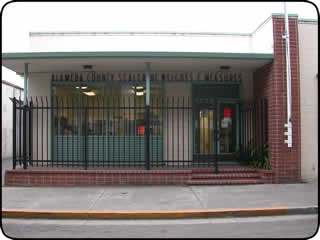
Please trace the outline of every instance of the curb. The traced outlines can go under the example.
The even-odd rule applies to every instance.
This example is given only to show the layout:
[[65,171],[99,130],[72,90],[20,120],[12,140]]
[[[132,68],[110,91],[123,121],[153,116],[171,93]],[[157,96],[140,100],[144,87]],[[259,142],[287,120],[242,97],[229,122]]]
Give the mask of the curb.
[[2,217],[9,218],[32,218],[55,219],[170,219],[193,218],[204,218],[227,217],[242,217],[265,216],[294,215],[292,214],[314,214],[318,213],[318,207],[302,207],[298,208],[276,207],[269,208],[254,208],[232,209],[197,210],[183,210],[161,211],[66,211],[34,210],[2,209]]

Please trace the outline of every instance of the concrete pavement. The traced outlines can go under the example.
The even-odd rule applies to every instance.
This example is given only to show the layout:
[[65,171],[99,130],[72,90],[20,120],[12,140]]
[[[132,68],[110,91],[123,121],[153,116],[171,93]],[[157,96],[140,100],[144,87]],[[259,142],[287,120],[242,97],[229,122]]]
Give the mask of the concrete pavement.
[[225,209],[233,210],[238,209],[269,209],[281,207],[290,211],[295,210],[298,214],[307,211],[314,214],[317,210],[318,204],[318,187],[317,182],[305,184],[274,184],[252,185],[216,186],[180,186],[120,185],[77,187],[2,187],[2,209],[61,211],[79,211],[86,212],[91,211],[106,212],[110,211],[135,212],[151,211],[176,212],[198,210],[198,213],[202,211],[213,211]]

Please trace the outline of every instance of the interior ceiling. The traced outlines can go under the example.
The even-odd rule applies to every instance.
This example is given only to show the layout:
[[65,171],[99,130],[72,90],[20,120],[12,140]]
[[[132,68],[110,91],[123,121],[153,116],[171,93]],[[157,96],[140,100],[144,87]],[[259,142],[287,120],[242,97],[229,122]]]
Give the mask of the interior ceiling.
[[[94,59],[92,58],[88,59],[85,58],[81,59],[38,59],[28,60],[30,73],[44,73],[72,71],[84,71],[83,65],[94,65],[92,70],[97,71],[140,71],[142,72],[146,70],[146,62],[151,62],[151,71],[218,71],[221,66],[229,66],[231,67],[230,71],[252,71],[270,62],[270,60],[259,60],[215,59],[168,59],[163,58],[159,59],[142,58],[136,59],[132,58],[104,59],[100,58]],[[24,64],[27,60],[3,60],[2,65],[22,75],[24,71]]]

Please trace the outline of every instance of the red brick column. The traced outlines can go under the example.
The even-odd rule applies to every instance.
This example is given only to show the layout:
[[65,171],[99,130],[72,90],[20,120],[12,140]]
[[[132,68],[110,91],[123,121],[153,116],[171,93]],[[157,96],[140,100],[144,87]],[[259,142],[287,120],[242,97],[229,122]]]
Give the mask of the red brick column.
[[292,91],[292,124],[293,128],[292,133],[292,148],[288,148],[284,141],[287,138],[284,135],[285,129],[284,125],[287,121],[286,86],[286,64],[285,41],[282,37],[285,32],[284,16],[272,16],[273,25],[274,47],[274,61],[258,69],[254,74],[254,93],[255,97],[264,97],[268,99],[268,125],[269,147],[271,159],[271,167],[274,172],[274,182],[277,183],[283,181],[299,181],[301,174],[301,149],[300,126],[300,91],[299,62],[298,35],[298,24],[297,17],[289,17],[290,50]]

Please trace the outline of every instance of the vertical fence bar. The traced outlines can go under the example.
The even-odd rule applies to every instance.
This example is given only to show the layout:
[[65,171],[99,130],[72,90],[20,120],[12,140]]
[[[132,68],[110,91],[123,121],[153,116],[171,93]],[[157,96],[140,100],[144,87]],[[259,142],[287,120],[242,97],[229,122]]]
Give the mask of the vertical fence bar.
[[[53,153],[56,152],[56,165],[60,164],[59,163],[59,140],[60,128],[59,111],[59,105],[58,96],[56,96],[56,104],[57,102],[56,111],[57,115],[56,119],[57,119],[55,128],[56,132],[56,151],[53,151]],[[38,131],[37,133],[37,142],[38,140]],[[37,118],[38,120],[38,116],[37,114]],[[38,127],[38,123],[37,121],[37,125]],[[37,152],[38,154],[38,150],[37,148]],[[37,145],[38,147],[38,144]],[[37,164],[38,166],[38,163]]]
[[13,169],[17,168],[16,167],[16,159],[17,161],[16,156],[17,144],[16,137],[17,131],[16,126],[17,128],[16,108],[17,110],[16,105],[16,99],[15,96],[12,100],[13,106],[13,128],[12,126],[13,132],[13,139],[12,137],[13,143],[13,155],[12,153],[13,157]]
[[116,136],[115,131],[115,114],[116,108],[114,100],[115,100],[115,96],[112,96],[112,105],[109,106],[112,106],[112,158],[114,162],[115,160],[115,134]]
[[[211,166],[210,165],[210,160],[209,160],[211,156],[210,155],[211,151],[210,150],[211,146],[210,131],[210,104],[209,107],[207,110],[207,118],[208,120],[207,125],[208,143],[207,159],[207,167]],[[211,98],[209,101],[209,105],[211,100]]]
[[[215,144],[215,173],[217,174],[219,173],[218,164],[218,139],[220,143],[220,136],[218,128],[218,124],[219,118],[218,120],[218,115],[220,108],[217,107],[218,103],[215,101],[214,103],[217,114],[216,115],[214,123],[215,124],[214,128],[215,128],[214,134]],[[220,114],[219,115],[220,117]]]
[[179,142],[180,136],[179,131],[180,123],[179,119],[180,109],[180,103],[179,105],[180,96],[178,96],[177,103],[177,153],[178,167],[180,167],[180,162],[179,153],[180,147]]
[[172,132],[171,130],[172,134],[172,160],[174,164],[174,96],[172,96],[172,105],[171,103],[172,109],[171,107],[172,111],[171,110],[172,117]]
[[23,168],[26,169],[27,169],[27,135],[26,131],[27,131],[26,129],[27,125],[26,123],[27,119],[26,115],[27,109],[27,105],[23,105]]
[[46,118],[47,116],[46,120],[47,118],[46,128],[47,132],[46,130],[47,137],[46,141],[47,145],[46,143],[47,147],[47,167],[49,163],[49,125],[48,127],[49,123],[49,110],[48,99],[46,95],[46,114],[47,112]]
[[125,153],[126,149],[125,150],[126,143],[125,145],[126,141],[126,129],[127,131],[126,127],[125,116],[126,105],[125,96],[123,96],[122,101],[122,112],[121,116],[123,116],[122,121],[122,126],[123,134],[122,138],[123,140],[122,147],[123,151],[122,152],[123,156],[122,157],[123,163],[122,165],[126,166],[126,151]]
[[[91,110],[91,124],[90,123],[90,118],[88,121],[88,131],[87,138],[88,143],[87,148],[88,146],[88,153],[90,148],[91,150],[92,155],[91,153],[92,158],[90,159],[92,163],[93,162],[95,161],[95,128],[94,124],[95,112],[95,100],[93,97],[91,103],[92,103]],[[88,115],[90,112],[89,99],[91,98],[88,98]],[[89,158],[88,156],[88,161],[87,165],[89,165]],[[89,126],[91,125],[91,130]],[[89,139],[91,140],[89,143]],[[89,144],[90,142],[90,146]]]
[[108,154],[107,152],[108,156],[108,165],[110,162],[110,151],[111,153],[110,146],[110,139],[109,135],[111,134],[109,134],[110,130],[109,122],[110,108],[110,103],[111,101],[110,96],[106,96],[107,104],[107,108],[109,109],[106,109],[107,113],[107,133],[106,131],[107,137],[107,148]]
[[33,147],[32,141],[32,137],[33,133],[32,128],[32,110],[33,106],[32,97],[30,101],[29,112],[29,131],[28,129],[29,133],[29,161],[30,165],[33,165],[32,158],[32,145]]
[[147,171],[148,170],[150,170],[150,105],[146,105],[145,107],[146,117],[146,149],[145,154],[146,156],[145,161]]
[[160,134],[161,129],[160,128],[160,124],[162,124],[162,118],[160,122],[160,112],[161,114],[160,110],[159,101],[159,97],[160,96],[156,97],[156,104],[157,108],[156,110],[158,119],[157,124],[159,123],[158,128],[156,124],[156,130],[157,128],[156,135],[155,133],[157,143],[156,154],[156,165],[158,168],[159,164],[159,139],[161,135]]
[[131,126],[130,117],[130,96],[128,96],[128,107],[126,112],[128,117],[127,123],[128,129],[127,127],[128,131],[128,139],[129,151],[127,155],[128,163],[129,168],[131,165],[131,128],[130,124]]
[[167,162],[169,162],[169,128],[168,123],[169,115],[168,110],[169,112],[168,107],[168,102],[169,98],[167,95],[166,100],[167,100],[166,103],[166,135],[167,139],[166,144],[167,159],[166,157]]
[[102,165],[104,168],[105,159],[106,161],[105,148],[105,140],[107,132],[106,130],[106,126],[103,126],[106,124],[105,119],[105,113],[107,113],[106,107],[105,106],[106,96],[104,95],[102,99],[103,103],[102,113],[103,117],[103,121],[101,122],[103,122],[102,127],[103,127],[102,131],[103,141],[103,152]]
[[72,95],[71,100],[71,104],[72,118],[71,122],[72,121],[71,125],[72,125],[71,131],[72,137],[72,161],[71,165],[73,166],[75,165],[74,162],[75,158],[74,160],[74,137],[75,139],[74,130],[75,129],[74,122],[74,98]]
[[188,126],[187,130],[188,134],[188,139],[187,146],[188,152],[187,150],[188,155],[188,159],[187,157],[188,163],[191,159],[190,158],[190,145],[189,147],[190,143],[190,126],[189,122],[190,118],[190,96],[188,96],[188,101],[187,105],[188,109],[187,110]]
[[84,159],[85,157],[84,166],[85,170],[87,170],[88,166],[88,127],[89,129],[88,123],[89,125],[88,120],[88,98],[86,102],[87,103],[87,107],[86,105],[84,110],[85,112],[85,117],[84,115],[85,120],[84,129],[85,127],[84,131],[85,135],[84,133]]
[[121,130],[120,125],[121,125],[120,116],[121,112],[120,114],[121,107],[120,100],[120,96],[118,96],[118,126],[117,124],[118,130],[118,164],[119,168],[121,165],[121,161],[120,154],[121,156],[120,150],[121,141],[120,143],[121,134]]
[[19,96],[19,165],[23,164],[22,163],[22,134],[23,122],[22,118],[23,106],[21,102],[21,96]]
[[69,140],[70,142],[69,137],[68,128],[69,112],[69,96],[66,96],[66,121],[65,125],[66,123],[65,129],[66,127],[66,138],[67,144],[66,142],[67,152],[67,165],[68,167],[70,163],[69,148]]
[[102,134],[102,130],[103,128],[101,124],[100,126],[101,121],[100,120],[100,110],[101,112],[100,105],[100,95],[99,97],[98,95],[97,100],[98,110],[97,108],[98,113],[97,128],[98,146],[98,157],[97,166],[100,166],[100,162],[101,158],[100,153],[101,146],[100,145],[100,136],[104,135]]
[[184,119],[185,111],[185,96],[183,96],[182,99],[182,148],[183,152],[182,150],[183,158],[182,156],[183,169],[185,164],[184,152],[184,148],[185,142],[184,137],[185,133],[184,135],[185,129],[185,123]]
[[41,164],[43,168],[43,158],[44,160],[43,154],[44,156],[43,150],[43,146],[44,148],[43,143],[43,123],[44,125],[43,120],[43,97],[41,97]]
[[[65,126],[64,128],[63,123],[64,122],[60,121],[61,133],[61,165],[63,166],[65,161],[64,146],[64,138]],[[64,98],[62,95],[61,99],[62,103],[61,101],[61,119],[59,120],[62,120],[64,116]]]

